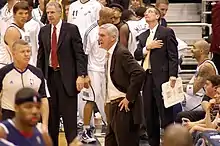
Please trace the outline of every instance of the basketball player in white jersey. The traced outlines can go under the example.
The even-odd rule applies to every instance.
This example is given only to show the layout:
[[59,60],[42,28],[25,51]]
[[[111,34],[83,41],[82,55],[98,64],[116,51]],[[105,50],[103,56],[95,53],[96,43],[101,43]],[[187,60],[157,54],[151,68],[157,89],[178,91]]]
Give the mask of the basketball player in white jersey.
[[38,35],[40,30],[41,24],[32,17],[33,1],[34,0],[20,0],[23,1],[27,1],[29,6],[29,16],[27,21],[24,26],[25,31],[29,34],[30,38],[30,42],[32,54],[31,59],[29,63],[34,66],[36,66],[37,59],[38,47]]
[[[67,21],[69,23],[77,25],[78,28],[81,36],[83,42],[85,32],[92,23],[96,22],[99,18],[99,11],[100,11],[102,6],[101,5],[98,1],[94,0],[78,0],[70,4],[68,16]],[[80,126],[82,122],[81,121],[83,118],[83,112],[84,106],[86,102],[82,100],[82,95],[81,93],[77,95],[80,97],[78,101],[78,106],[79,118],[78,122]]]
[[77,0],[70,5],[68,17],[67,21],[70,23],[77,25],[79,29],[80,34],[82,39],[84,38],[84,34],[85,32],[92,23],[97,21],[99,18],[99,12],[102,6],[101,5],[98,1],[94,0]]
[[37,8],[33,9],[32,13],[32,17],[37,20],[40,21],[41,19],[42,14],[43,16],[44,6],[44,0],[39,0],[39,4]]
[[[186,105],[185,110],[190,110],[195,107],[201,103],[202,99],[205,94],[204,86],[207,79],[208,78],[213,75],[218,75],[218,72],[214,63],[210,60],[209,56],[209,52],[210,46],[205,40],[200,40],[195,43],[192,49],[193,56],[198,62],[198,64],[195,75],[192,78],[187,86],[186,91]],[[195,110],[202,110],[202,108],[200,107]]]
[[84,100],[88,101],[85,105],[84,110],[84,130],[82,136],[82,141],[86,143],[91,143],[96,141],[96,140],[93,136],[92,132],[90,129],[90,122],[92,115],[94,107],[94,102],[95,102],[98,108],[104,122],[107,123],[106,116],[104,108],[105,102],[105,86],[106,88],[105,79],[105,68],[104,68],[106,52],[105,50],[100,48],[99,46],[98,39],[99,26],[100,26],[107,23],[112,23],[113,19],[114,12],[113,9],[107,7],[103,7],[100,11],[99,15],[100,19],[96,22],[95,22],[86,30],[84,40],[84,48],[85,52],[88,56],[88,74],[91,81],[91,88],[85,89],[84,92],[86,93],[87,91],[88,95]]
[[134,55],[134,51],[136,50],[137,46],[137,44],[136,37],[140,34],[148,29],[149,29],[148,25],[145,20],[145,18],[141,18],[141,19],[138,20],[137,18],[135,21],[135,19],[127,21],[121,28],[120,31],[120,42],[127,47],[128,47],[128,48],[132,55]]
[[6,60],[7,56],[6,57],[5,53],[6,55],[5,50],[6,52],[5,48],[4,37],[6,30],[8,27],[13,21],[13,7],[17,1],[18,0],[7,0],[7,2],[5,6],[0,10],[0,69],[3,65],[4,67],[5,62],[2,61]]
[[5,56],[8,56],[4,59],[6,60],[0,60],[4,63],[7,64],[13,62],[11,55],[11,50],[13,43],[17,40],[22,39],[29,43],[31,46],[30,42],[30,40],[31,42],[29,33],[25,31],[24,26],[28,19],[29,13],[29,6],[27,2],[25,1],[20,1],[15,4],[13,8],[13,12],[14,22],[10,24],[5,33],[4,37],[4,41],[7,46],[5,48]]

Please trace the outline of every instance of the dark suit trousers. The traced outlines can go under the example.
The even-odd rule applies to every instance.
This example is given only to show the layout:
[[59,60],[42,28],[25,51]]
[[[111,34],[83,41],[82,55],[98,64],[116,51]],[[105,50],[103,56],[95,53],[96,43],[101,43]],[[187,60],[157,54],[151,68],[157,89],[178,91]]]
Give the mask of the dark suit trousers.
[[110,114],[109,118],[110,122],[108,125],[108,127],[105,139],[105,146],[139,146],[139,133],[138,135],[139,125],[134,125],[133,119],[132,112],[125,112],[125,110],[120,111],[120,107],[118,107],[119,102],[112,104],[110,104],[109,109],[110,110],[109,113]]
[[[144,111],[146,122],[147,131],[149,139],[149,144],[152,146],[159,146],[160,144],[160,127],[162,128],[166,128],[169,124],[173,123],[174,119],[173,118],[173,108],[165,108],[164,105],[161,93],[155,86],[153,79],[152,74],[147,72],[144,86],[143,91]],[[161,127],[160,125],[161,122]]]
[[73,97],[68,96],[65,90],[63,83],[61,79],[61,75],[60,71],[53,71],[53,69],[49,67],[48,76],[48,87],[51,97],[49,100],[50,113],[49,116],[49,125],[48,130],[49,128],[49,133],[53,141],[54,146],[58,146],[59,125],[60,117],[62,115],[64,127],[66,139],[68,143],[72,142],[72,141],[77,135],[77,95]]

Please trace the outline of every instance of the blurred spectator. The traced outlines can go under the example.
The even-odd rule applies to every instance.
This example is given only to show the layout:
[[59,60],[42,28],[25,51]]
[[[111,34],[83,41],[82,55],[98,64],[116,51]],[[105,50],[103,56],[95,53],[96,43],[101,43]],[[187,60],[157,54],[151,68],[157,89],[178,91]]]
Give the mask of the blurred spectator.
[[8,0],[1,0],[0,3],[0,9],[3,8],[7,1]]
[[129,9],[133,11],[134,12],[135,12],[137,8],[142,7],[144,7],[144,4],[142,0],[130,0],[129,3]]
[[124,9],[128,9],[129,5],[129,0],[108,0],[109,5],[113,4],[113,3],[121,5]]
[[187,130],[187,129],[181,126],[182,125],[175,124],[177,125],[172,125],[168,127],[167,128],[165,131],[162,146],[193,146],[193,141],[191,136]]
[[165,17],[166,14],[168,10],[169,2],[168,0],[157,0],[156,3],[156,5],[155,6],[159,9],[161,13],[161,17],[160,24],[165,27],[167,27],[167,23],[164,17]]

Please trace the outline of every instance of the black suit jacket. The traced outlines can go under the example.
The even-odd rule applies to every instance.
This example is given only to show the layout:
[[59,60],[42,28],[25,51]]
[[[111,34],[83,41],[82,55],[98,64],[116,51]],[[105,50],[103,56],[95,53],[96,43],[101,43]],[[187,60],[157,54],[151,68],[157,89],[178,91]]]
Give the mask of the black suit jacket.
[[[168,81],[170,76],[172,76],[177,77],[178,71],[178,51],[177,47],[178,43],[175,36],[174,31],[170,28],[166,28],[162,26],[159,25],[156,31],[154,39],[157,38],[157,40],[162,40],[164,44],[163,44],[162,48],[158,48],[151,50],[150,59],[152,73],[154,81],[154,85],[155,84],[157,89],[161,92],[161,84]],[[138,42],[139,40],[138,46],[134,54],[136,59],[139,61],[142,60],[142,62],[144,61],[145,57],[144,55],[143,57],[143,49],[146,45],[146,41],[150,33],[149,29],[138,36]]]
[[[76,96],[77,92],[76,87],[76,81],[77,77],[83,75],[87,75],[87,57],[84,52],[82,48],[82,42],[78,28],[76,25],[70,24],[62,21],[62,25],[60,31],[57,47],[57,53],[59,65],[60,67],[61,77],[66,90],[69,96]],[[49,56],[50,56],[51,48],[51,25],[49,24],[40,29],[39,38],[39,47],[38,54],[37,67],[41,68],[43,72],[46,79],[48,78]]]
[[140,95],[140,91],[145,77],[145,73],[143,69],[137,62],[126,48],[119,44],[117,44],[112,56],[110,71],[110,73],[111,79],[115,87],[120,91],[124,93],[126,93],[126,98],[130,101],[130,105],[131,111],[133,114],[133,116],[135,124],[141,124],[143,120],[142,117],[143,119],[141,112],[143,112],[142,98]]

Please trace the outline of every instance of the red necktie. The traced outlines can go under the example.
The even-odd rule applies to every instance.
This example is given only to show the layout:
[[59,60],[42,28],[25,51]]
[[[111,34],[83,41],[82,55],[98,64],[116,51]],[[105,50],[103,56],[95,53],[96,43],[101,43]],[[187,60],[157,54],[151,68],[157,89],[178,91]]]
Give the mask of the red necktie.
[[56,28],[54,25],[53,30],[52,37],[52,41],[51,50],[52,48],[51,53],[51,63],[53,68],[56,69],[58,65],[57,52],[57,39],[56,32]]

